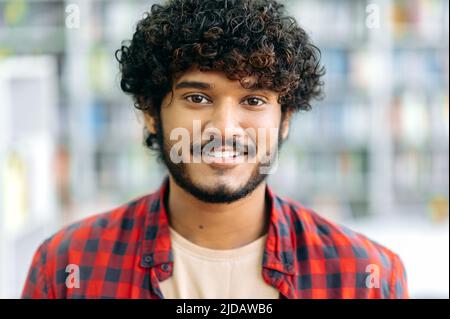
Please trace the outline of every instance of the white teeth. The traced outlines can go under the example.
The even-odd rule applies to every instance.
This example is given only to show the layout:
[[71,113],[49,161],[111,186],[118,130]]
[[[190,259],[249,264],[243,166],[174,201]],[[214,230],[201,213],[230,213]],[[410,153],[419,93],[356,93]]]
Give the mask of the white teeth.
[[238,153],[230,151],[225,151],[223,152],[210,152],[209,155],[210,156],[217,158],[228,158],[236,156],[240,156],[240,153]]

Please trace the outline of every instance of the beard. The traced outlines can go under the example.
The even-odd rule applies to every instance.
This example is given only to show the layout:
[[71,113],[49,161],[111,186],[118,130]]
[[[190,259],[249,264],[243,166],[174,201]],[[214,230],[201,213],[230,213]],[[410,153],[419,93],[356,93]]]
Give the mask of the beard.
[[[270,171],[270,168],[273,164],[284,141],[279,133],[277,142],[270,151],[270,159],[268,164],[257,161],[249,178],[246,182],[237,189],[232,190],[226,185],[221,184],[213,187],[204,187],[200,185],[193,180],[188,172],[187,166],[185,162],[175,163],[170,159],[170,150],[172,146],[164,137],[161,120],[157,120],[157,132],[156,136],[158,147],[158,158],[167,168],[169,172],[178,186],[189,193],[196,198],[201,201],[209,203],[232,203],[245,197],[251,193],[262,183],[267,179],[269,173],[261,173]],[[220,169],[218,174],[221,174]]]

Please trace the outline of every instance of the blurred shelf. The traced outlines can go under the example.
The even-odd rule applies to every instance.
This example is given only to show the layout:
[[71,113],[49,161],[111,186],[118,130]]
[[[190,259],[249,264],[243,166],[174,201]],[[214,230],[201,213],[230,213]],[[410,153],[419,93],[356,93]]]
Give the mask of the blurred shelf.
[[[277,191],[310,206],[327,217],[338,220],[371,217],[387,218],[419,216],[429,221],[448,213],[449,137],[449,45],[448,16],[449,2],[444,0],[414,1],[388,0],[382,2],[390,17],[380,29],[369,29],[365,22],[367,1],[353,0],[290,0],[287,6],[322,51],[322,60],[327,70],[325,77],[325,100],[314,102],[312,112],[295,114],[288,140],[282,151],[282,161],[277,172],[268,179]],[[67,221],[98,212],[149,192],[158,186],[166,170],[142,145],[142,121],[137,118],[132,99],[120,92],[120,75],[114,53],[123,40],[131,38],[136,22],[155,1],[141,0],[94,0],[90,1],[48,0],[0,0],[0,62],[0,67],[8,57],[20,55],[53,55],[56,68],[53,80],[62,98],[56,104],[57,121],[62,124],[50,137],[58,152],[54,159],[57,164],[58,188],[53,194],[64,206],[60,212],[50,211]],[[65,28],[66,4],[78,3],[82,13],[82,26],[78,29]],[[0,124],[5,117],[0,107]],[[9,137],[0,134],[0,143]],[[33,93],[22,93],[26,97]]]
[[[442,120],[448,113],[448,42],[448,2],[441,0],[407,2],[396,0],[387,0],[385,10],[393,13],[382,30],[370,29],[365,24],[367,3],[363,1],[304,0],[287,2],[287,7],[309,33],[322,52],[322,60],[328,70],[325,79],[325,99],[314,104],[312,112],[296,114],[283,159],[293,163],[280,168],[281,179],[294,178],[286,171],[298,167],[297,177],[291,183],[291,189],[303,192],[309,197],[320,197],[321,192],[328,192],[346,207],[357,201],[364,203],[374,215],[377,200],[387,191],[393,194],[392,203],[397,202],[398,170],[402,163],[410,164],[408,175],[417,174],[418,167],[411,158],[426,158],[430,165],[421,166],[420,176],[435,176],[436,165],[448,173],[448,166],[442,165],[442,158],[448,158],[448,120]],[[61,138],[68,146],[71,163],[71,187],[75,200],[93,200],[98,193],[111,189],[125,195],[127,189],[139,189],[145,185],[142,178],[148,153],[145,149],[137,152],[136,147],[142,147],[142,123],[137,118],[131,99],[120,91],[118,66],[113,54],[123,40],[131,37],[135,23],[154,1],[110,1],[102,0],[77,2],[84,14],[82,28],[75,30],[65,28],[64,23],[66,1],[39,0],[15,4],[13,9],[9,8],[8,20],[0,21],[0,53],[40,52],[58,54],[60,63],[58,73],[68,102],[60,104],[62,119],[70,123],[61,129]],[[418,195],[423,200],[433,191],[422,187]],[[436,187],[445,192],[449,187],[440,183]],[[394,213],[397,209],[394,204],[384,210]],[[391,81],[383,88],[384,77]],[[5,8],[6,2],[0,0],[0,8]],[[302,183],[307,184],[307,188],[298,186]],[[334,27],[330,33],[330,21]],[[78,184],[86,185],[80,190]],[[309,174],[309,169],[317,173]],[[125,175],[136,176],[129,179]]]

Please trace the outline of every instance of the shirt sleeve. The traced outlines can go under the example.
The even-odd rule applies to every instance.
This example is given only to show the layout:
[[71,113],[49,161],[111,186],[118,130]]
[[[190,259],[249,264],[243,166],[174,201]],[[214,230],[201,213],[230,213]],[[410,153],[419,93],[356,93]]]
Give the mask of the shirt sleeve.
[[35,253],[30,267],[27,276],[22,292],[21,298],[26,299],[43,299],[50,298],[49,293],[47,282],[46,268],[47,248],[47,240],[41,244]]
[[393,262],[391,280],[391,290],[390,288],[391,293],[390,298],[393,299],[409,299],[409,296],[407,284],[407,277],[405,268],[402,261],[398,255],[394,255]]

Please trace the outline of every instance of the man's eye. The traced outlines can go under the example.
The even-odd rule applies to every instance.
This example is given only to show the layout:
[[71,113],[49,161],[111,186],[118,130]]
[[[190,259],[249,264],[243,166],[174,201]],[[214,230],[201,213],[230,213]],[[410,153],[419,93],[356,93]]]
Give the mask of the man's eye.
[[248,105],[253,106],[260,106],[264,104],[265,102],[265,101],[259,98],[255,97],[250,97],[245,100],[248,102]]
[[196,94],[191,94],[193,95],[186,96],[185,99],[186,99],[190,102],[200,104],[206,104],[201,102],[204,101],[209,102],[204,96]]

